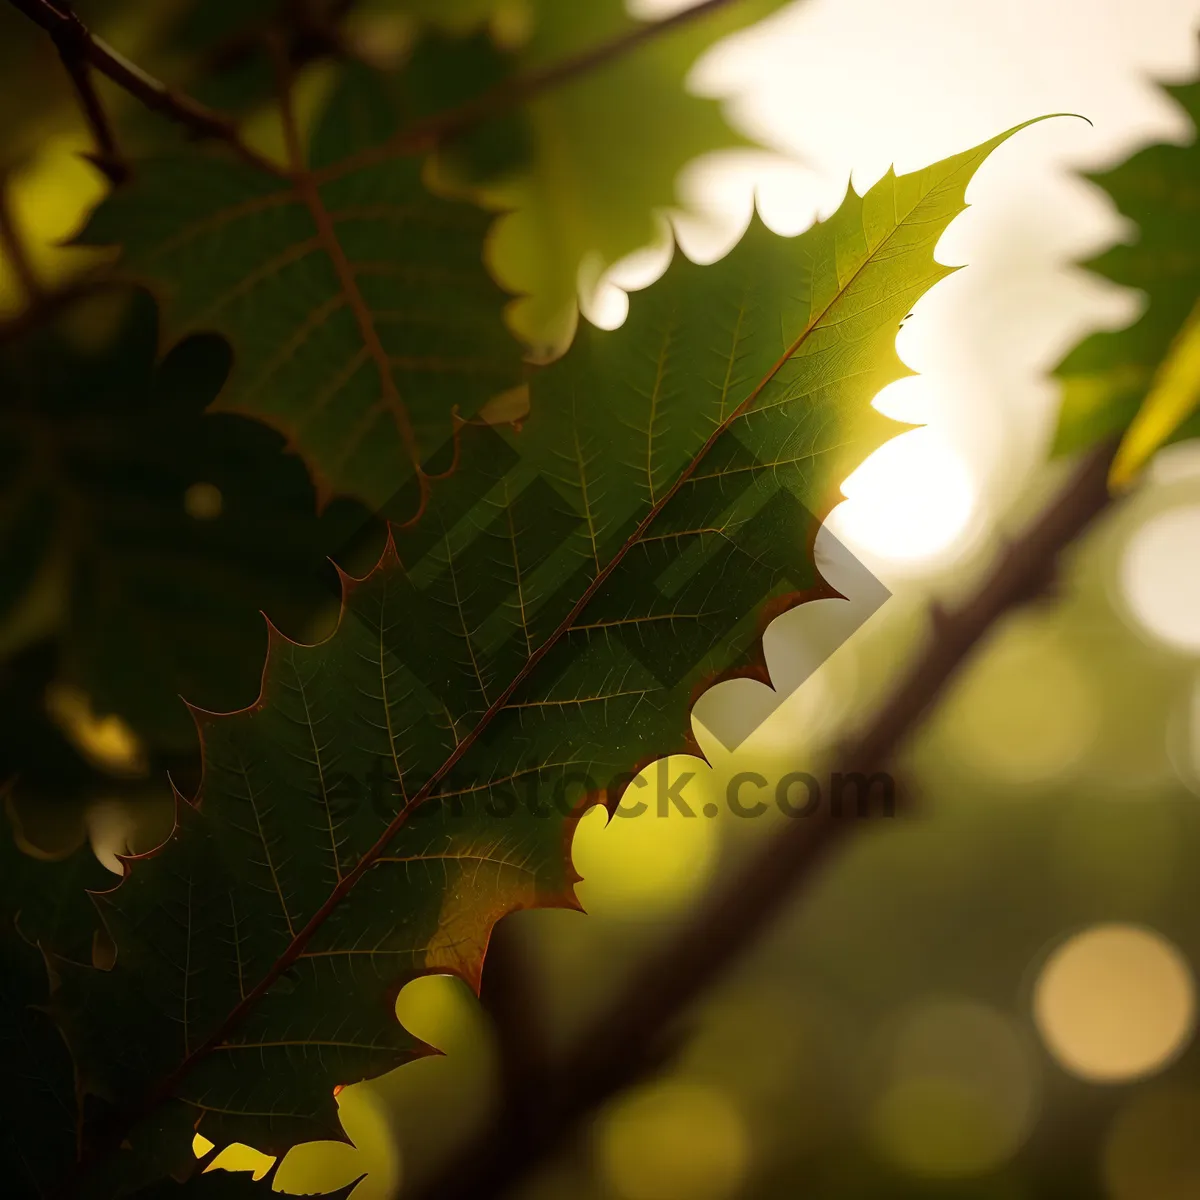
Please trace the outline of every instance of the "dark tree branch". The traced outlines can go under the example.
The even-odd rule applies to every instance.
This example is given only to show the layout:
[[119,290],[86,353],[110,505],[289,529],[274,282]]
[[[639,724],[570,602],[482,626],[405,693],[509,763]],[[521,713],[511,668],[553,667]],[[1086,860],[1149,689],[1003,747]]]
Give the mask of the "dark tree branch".
[[509,1120],[522,1124],[536,1119],[536,1111],[550,1063],[546,1041],[542,994],[535,962],[530,952],[525,928],[510,917],[498,923],[492,933],[485,962],[480,994],[482,1005],[490,1019],[496,1044],[499,1106]]
[[[493,1124],[459,1151],[443,1173],[418,1192],[421,1200],[485,1200],[505,1194],[565,1145],[595,1108],[662,1061],[688,1007],[721,976],[819,872],[829,854],[858,827],[858,822],[823,809],[811,819],[791,821],[724,884],[717,886],[667,945],[634,972],[627,987],[546,1074],[536,1115],[517,1126],[500,1114]],[[834,756],[845,770],[869,772],[883,767],[972,657],[973,652],[1005,615],[1042,595],[1056,574],[1060,556],[1111,503],[1106,481],[1115,446],[1107,443],[1090,454],[1043,513],[999,555],[985,579],[962,605],[941,612],[926,647],[867,726]]]
[[228,145],[246,161],[273,174],[282,174],[279,167],[244,143],[231,119],[184,95],[176,92],[143,71],[90,32],[73,14],[68,14],[45,0],[10,0],[11,4],[46,32],[60,48],[65,43],[74,47],[73,53],[111,80],[151,110],[181,125],[197,138],[216,139]]
[[73,87],[96,144],[96,151],[90,158],[115,186],[128,178],[129,170],[119,152],[115,136],[92,79],[87,57],[88,31],[75,13],[69,0],[57,0],[66,23],[51,35]]

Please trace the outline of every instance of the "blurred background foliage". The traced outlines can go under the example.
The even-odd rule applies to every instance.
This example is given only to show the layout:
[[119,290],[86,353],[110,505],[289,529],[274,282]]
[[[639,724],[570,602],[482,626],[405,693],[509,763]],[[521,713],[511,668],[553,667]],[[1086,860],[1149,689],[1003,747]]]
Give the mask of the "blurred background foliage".
[[[625,295],[664,269],[668,217],[684,253],[713,259],[736,239],[754,201],[774,228],[792,233],[836,206],[851,169],[860,190],[892,160],[908,170],[1043,111],[1078,111],[1093,121],[1044,124],[998,153],[971,190],[975,208],[942,241],[943,260],[972,263],[922,302],[898,343],[918,377],[890,387],[878,406],[918,425],[854,474],[830,529],[895,592],[885,609],[812,675],[834,600],[798,610],[772,626],[767,659],[787,699],[733,756],[698,723],[712,769],[687,786],[692,811],[715,799],[720,815],[583,821],[573,846],[587,912],[518,913],[503,930],[528,958],[530,1023],[561,1045],[714,879],[731,869],[781,819],[737,820],[722,801],[733,774],[820,770],[826,748],[865,719],[924,631],[927,601],[960,595],[1055,481],[1046,457],[1124,424],[1196,302],[1196,151],[1149,143],[1192,143],[1195,88],[1166,93],[1151,81],[1196,78],[1194,0],[1021,1],[990,17],[950,0],[742,1],[481,129],[426,166],[430,186],[498,213],[487,253],[495,277],[517,296],[509,321],[535,361],[562,349],[579,317],[619,324]],[[1200,1060],[1194,1039],[1200,938],[1193,869],[1200,847],[1200,459],[1186,439],[1155,457],[1137,492],[1075,555],[1057,593],[999,629],[895,769],[917,815],[871,825],[691,1020],[687,1045],[670,1071],[610,1104],[579,1143],[527,1187],[529,1198],[728,1200],[744,1197],[1182,1200],[1200,1194]],[[304,468],[263,425],[204,410],[229,372],[229,350],[215,336],[162,346],[153,298],[105,278],[106,255],[66,243],[107,188],[51,42],[8,6],[0,8],[0,191],[7,234],[0,260],[0,777],[25,850],[62,853],[90,834],[100,856],[156,842],[169,815],[169,778],[190,794],[197,765],[187,701],[219,711],[254,699],[266,639],[260,609],[293,638],[319,638],[337,609],[333,557],[350,570],[370,563],[381,533],[366,511],[342,500],[320,511]],[[281,5],[275,0],[80,0],[75,9],[105,40],[153,73],[238,118],[262,153],[283,154],[261,33],[285,8],[306,122],[319,115],[348,56],[381,73],[402,119],[429,114],[685,5],[664,0],[372,0]],[[274,1182],[285,1192],[344,1187],[369,1200],[427,1176],[496,1099],[497,1051],[485,1012],[461,983],[429,977],[401,993],[399,1019],[445,1053],[338,1095],[347,1142],[302,1146],[289,1153]],[[182,136],[100,81],[126,151],[136,158]],[[732,683],[708,696],[697,717],[716,730],[763,697]],[[269,1161],[235,1146],[217,1165],[262,1174]],[[1071,265],[1098,255],[1107,283]],[[1058,434],[1059,370],[1068,403]]]

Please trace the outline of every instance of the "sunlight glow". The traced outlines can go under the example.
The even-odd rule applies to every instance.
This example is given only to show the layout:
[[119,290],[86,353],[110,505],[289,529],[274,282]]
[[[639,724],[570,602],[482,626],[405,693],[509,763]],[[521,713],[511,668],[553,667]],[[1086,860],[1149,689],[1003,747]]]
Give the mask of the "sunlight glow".
[[830,528],[852,548],[890,563],[927,565],[945,557],[960,546],[970,528],[977,501],[976,482],[963,458],[938,431],[920,428],[889,441],[867,459],[843,484],[842,490],[847,499],[830,516]]
[[1200,505],[1174,507],[1149,519],[1133,534],[1121,563],[1120,580],[1122,593],[1135,621],[1155,638],[1173,649],[1192,654],[1200,653]]

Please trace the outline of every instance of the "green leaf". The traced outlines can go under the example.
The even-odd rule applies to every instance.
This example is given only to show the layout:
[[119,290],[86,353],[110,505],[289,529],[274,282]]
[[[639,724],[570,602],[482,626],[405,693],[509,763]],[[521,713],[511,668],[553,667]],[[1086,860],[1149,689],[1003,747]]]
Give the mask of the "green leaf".
[[449,438],[456,419],[469,419],[494,395],[517,385],[522,375],[520,351],[503,322],[504,296],[482,266],[482,247],[490,218],[472,206],[435,197],[422,185],[420,160],[386,148],[394,117],[385,90],[366,91],[362,72],[351,72],[313,133],[309,164],[287,176],[223,156],[194,153],[157,158],[140,166],[134,183],[116,192],[97,209],[81,237],[85,243],[124,245],[122,268],[162,292],[167,338],[205,331],[223,334],[234,350],[234,370],[214,409],[254,416],[280,431],[308,465],[323,505],[336,495],[354,495],[381,509],[407,480],[416,479],[425,493],[427,457]]
[[119,954],[112,972],[65,971],[62,990],[84,1076],[124,1111],[179,1105],[216,1144],[241,1141],[275,1154],[299,1138],[339,1136],[333,1087],[377,1075],[425,1051],[395,1019],[394,1000],[403,982],[424,971],[452,972],[477,985],[492,924],[517,907],[574,903],[569,843],[576,816],[591,803],[616,800],[636,766],[689,745],[688,714],[695,696],[724,672],[759,668],[763,623],[805,599],[833,594],[816,571],[811,544],[843,476],[895,428],[869,405],[875,393],[905,372],[893,346],[898,325],[920,295],[950,271],[932,258],[937,238],[962,207],[968,179],[1002,137],[909,176],[886,175],[863,199],[850,193],[834,218],[795,239],[778,238],[756,222],[730,256],[710,268],[677,259],[657,286],[634,297],[628,323],[615,333],[584,327],[567,357],[535,377],[532,415],[519,433],[474,425],[461,430],[459,470],[438,485],[422,523],[402,531],[367,578],[346,580],[339,629],[316,647],[273,635],[259,701],[237,714],[199,714],[206,773],[198,804],[179,803],[177,829],[157,853],[133,863],[125,883],[99,900]]
[[[179,694],[214,707],[233,707],[254,695],[266,635],[260,609],[298,637],[336,603],[337,582],[326,556],[343,548],[368,519],[362,507],[343,501],[318,518],[303,464],[281,453],[278,435],[242,416],[203,414],[229,369],[228,351],[213,337],[189,339],[157,364],[157,311],[147,295],[107,292],[68,311],[60,323],[0,349],[0,459],[6,467],[0,498],[0,576],[7,582],[9,609],[37,582],[48,559],[57,563],[56,677],[87,692],[98,714],[117,713],[155,749],[177,753],[194,748],[194,727]],[[93,348],[71,329],[116,311],[119,327]],[[18,761],[7,769],[28,772],[37,764]],[[24,726],[35,714],[15,714]]]
[[[0,1111],[0,1166],[7,1198],[30,1200],[50,1196],[66,1165],[76,1161],[80,1094],[75,1066],[54,1018],[53,979],[69,960],[90,974],[92,936],[101,926],[92,895],[116,886],[116,878],[102,867],[87,844],[53,858],[24,846],[15,828],[0,830],[0,1048],[7,1073]],[[185,1182],[159,1178],[139,1187],[139,1181],[154,1173],[153,1159],[119,1164],[125,1169],[122,1191],[138,1200],[251,1200],[272,1195],[270,1181],[254,1182],[250,1174],[218,1170],[198,1175],[199,1164],[182,1162],[194,1174]],[[186,1126],[163,1130],[182,1148],[191,1147],[191,1129]],[[332,1200],[347,1200],[359,1180],[332,1194]]]
[[[523,298],[514,305],[511,320],[521,336],[535,346],[560,348],[569,342],[575,321],[580,268],[589,259],[603,269],[659,239],[658,210],[683,207],[675,181],[688,162],[708,152],[755,144],[727,124],[718,101],[689,95],[684,86],[687,74],[702,52],[720,38],[780,8],[779,0],[753,0],[701,18],[536,98],[527,108],[535,151],[530,170],[486,190],[484,199],[507,213],[498,220],[489,258],[504,286]],[[641,23],[628,15],[623,0],[592,0],[584,6],[534,0],[534,33],[518,56],[519,70],[530,73],[602,42],[635,31]]]
[[[1114,468],[1114,481],[1128,479],[1162,444],[1200,435],[1200,419],[1194,415],[1200,396],[1200,371],[1196,366],[1194,312],[1200,292],[1200,196],[1195,183],[1200,174],[1200,143],[1184,146],[1161,144],[1144,149],[1114,169],[1089,176],[1108,193],[1122,214],[1137,223],[1138,232],[1133,242],[1117,245],[1085,265],[1115,283],[1143,290],[1147,306],[1138,321],[1122,331],[1095,333],[1069,354],[1056,370],[1062,386],[1062,405],[1055,445],[1056,454],[1070,453],[1127,431]],[[1166,89],[1195,122],[1200,122],[1200,82]]]

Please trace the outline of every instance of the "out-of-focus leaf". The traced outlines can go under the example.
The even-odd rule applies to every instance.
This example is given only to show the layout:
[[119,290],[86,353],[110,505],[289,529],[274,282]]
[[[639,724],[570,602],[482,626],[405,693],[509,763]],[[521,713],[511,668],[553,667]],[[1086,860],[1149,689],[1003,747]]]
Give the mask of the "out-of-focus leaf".
[[[298,637],[337,600],[336,576],[326,558],[344,548],[367,518],[359,507],[343,502],[317,517],[311,485],[301,462],[282,453],[277,435],[257,423],[232,415],[204,415],[204,405],[218,390],[228,368],[228,352],[216,337],[191,339],[158,364],[156,307],[144,293],[135,293],[117,332],[93,351],[75,343],[61,324],[0,348],[0,455],[5,467],[0,502],[0,572],[8,610],[36,580],[44,559],[56,555],[65,563],[57,605],[58,678],[87,692],[98,715],[115,712],[156,749],[181,752],[194,746],[192,722],[179,696],[216,707],[236,705],[254,694],[258,674],[253,665],[267,641],[260,609]],[[127,305],[111,291],[89,303],[119,309]],[[16,762],[31,747],[12,744]]]
[[[656,211],[681,205],[675,182],[684,165],[708,152],[752,144],[725,121],[719,102],[690,95],[684,86],[687,74],[702,52],[720,38],[778,9],[782,0],[746,0],[657,38],[626,55],[538,96],[527,108],[534,148],[531,169],[487,190],[485,201],[508,212],[499,219],[489,257],[503,285],[521,297],[510,319],[523,337],[536,346],[562,348],[574,327],[580,267],[589,258],[604,268],[658,239]],[[532,72],[639,27],[622,0],[591,0],[586,4],[564,4],[557,0],[535,0],[531,41],[516,54],[517,72]]]
[[[510,309],[510,323],[523,339],[544,353],[565,348],[574,327],[580,270],[585,261],[601,270],[659,237],[658,212],[681,204],[675,182],[684,165],[707,152],[753,144],[727,124],[718,102],[687,94],[684,80],[695,62],[715,41],[777,10],[784,0],[744,0],[671,31],[551,89],[529,103],[466,132],[441,158],[441,173],[448,185],[501,212],[488,257],[502,284],[521,298]],[[408,0],[373,6],[380,12],[410,16],[418,30],[425,24],[460,35],[449,39],[428,32],[417,40],[390,83],[392,114],[402,122],[452,108],[507,80],[521,78],[595,46],[636,32],[644,23],[628,14],[623,0],[591,0],[585,5],[549,0],[523,0],[525,38],[510,49],[499,49],[481,27],[504,7],[493,0],[447,4]],[[327,123],[331,146],[344,139],[347,126],[341,120]],[[257,97],[264,98],[271,72],[259,62]],[[242,86],[236,77],[225,82],[235,89]]]
[[[1112,466],[1112,482],[1118,486],[1127,484],[1160,447],[1173,440],[1180,431],[1186,436],[1191,427],[1186,423],[1200,405],[1200,314],[1198,305],[1189,315],[1156,373],[1150,390],[1125,435]],[[1200,433],[1200,422],[1195,422],[1194,429]]]
[[[1186,146],[1161,144],[1148,147],[1114,169],[1089,176],[1109,194],[1120,211],[1139,226],[1133,242],[1115,246],[1086,265],[1112,282],[1144,290],[1147,309],[1128,329],[1093,334],[1067,356],[1057,369],[1063,396],[1055,450],[1067,454],[1127,430],[1114,470],[1114,480],[1127,480],[1164,443],[1200,435],[1200,418],[1194,416],[1200,393],[1194,314],[1200,291],[1200,144],[1194,141]],[[1200,82],[1166,89],[1195,121],[1200,121]]]
[[789,241],[755,224],[730,256],[712,268],[677,258],[662,282],[635,298],[629,322],[617,332],[583,331],[566,358],[535,377],[533,411],[522,431],[465,428],[458,471],[439,485],[421,524],[402,531],[367,578],[346,581],[338,631],[315,647],[272,637],[260,700],[238,714],[200,716],[206,771],[198,804],[180,803],[175,833],[102,900],[104,921],[118,948],[112,972],[64,971],[62,991],[81,1067],[121,1109],[143,1097],[190,1110],[206,1138],[278,1152],[299,1138],[339,1136],[333,1087],[379,1074],[423,1052],[393,1013],[398,988],[421,971],[452,972],[477,985],[492,924],[517,907],[574,903],[568,846],[575,817],[590,803],[616,799],[636,766],[688,743],[687,716],[696,694],[728,668],[755,668],[764,621],[810,597],[830,595],[811,556],[818,521],[837,499],[838,481],[895,428],[869,404],[881,386],[905,373],[893,346],[898,325],[918,296],[950,270],[933,260],[935,242],[962,205],[968,179],[1002,137],[909,176],[887,175],[863,198],[850,194],[833,219]]
[[308,464],[322,503],[338,495],[356,495],[381,510],[408,480],[427,482],[427,458],[448,443],[457,420],[470,418],[493,396],[520,382],[521,352],[502,320],[506,299],[482,265],[482,249],[489,218],[472,206],[434,197],[421,183],[420,159],[392,152],[380,139],[392,129],[393,114],[385,92],[365,89],[361,72],[351,74],[314,131],[309,166],[289,178],[217,155],[188,154],[141,163],[135,182],[117,192],[95,212],[82,238],[89,243],[124,245],[123,269],[159,287],[170,339],[198,330],[220,332],[233,347],[234,369],[214,408],[253,415],[283,433]]

